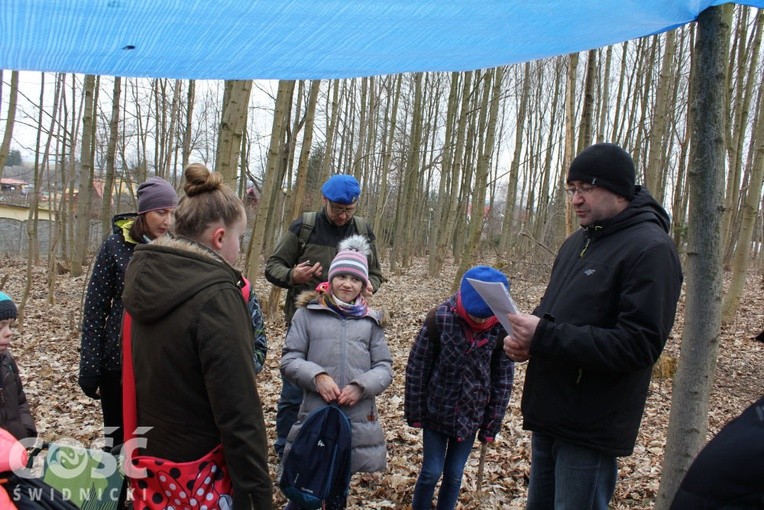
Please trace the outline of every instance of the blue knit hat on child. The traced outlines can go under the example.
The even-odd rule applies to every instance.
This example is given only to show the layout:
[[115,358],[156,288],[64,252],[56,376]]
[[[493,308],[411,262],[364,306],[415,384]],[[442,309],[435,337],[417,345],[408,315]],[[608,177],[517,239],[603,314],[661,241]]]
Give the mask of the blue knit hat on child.
[[487,266],[475,266],[469,270],[463,275],[459,292],[462,306],[466,312],[475,317],[481,319],[491,317],[494,313],[477,292],[468,280],[468,278],[485,282],[497,282],[501,283],[509,290],[510,286],[509,282],[505,275],[497,269]]
[[345,205],[351,205],[355,203],[360,196],[361,190],[359,182],[351,175],[338,174],[331,177],[326,181],[322,187],[322,193],[325,198],[334,203]]
[[17,318],[17,309],[15,304],[11,298],[6,294],[0,291],[0,321]]

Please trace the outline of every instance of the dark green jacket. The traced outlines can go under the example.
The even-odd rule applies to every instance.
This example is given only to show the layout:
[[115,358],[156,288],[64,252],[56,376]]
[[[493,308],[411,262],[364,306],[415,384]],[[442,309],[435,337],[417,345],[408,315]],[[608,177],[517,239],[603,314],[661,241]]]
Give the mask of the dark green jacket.
[[[267,280],[274,285],[289,289],[285,300],[285,314],[286,324],[290,323],[295,310],[295,301],[301,292],[314,289],[320,283],[326,281],[330,265],[337,252],[337,246],[344,239],[359,232],[361,222],[365,222],[364,218],[354,217],[344,225],[339,227],[330,222],[324,208],[316,214],[316,223],[305,243],[299,238],[303,225],[303,216],[294,221],[280,239],[275,250],[266,263],[265,274]],[[375,235],[367,225],[365,235],[369,240],[372,253],[368,258],[369,278],[375,292],[380,288],[383,279],[375,244]],[[320,277],[296,286],[292,280],[292,268],[307,259],[312,263],[320,262],[323,269]]]
[[125,276],[124,305],[133,318],[132,338],[138,426],[152,427],[145,435],[147,454],[179,462],[198,459],[222,442],[224,455],[234,488],[234,508],[270,509],[272,505],[272,487],[267,458],[267,443],[261,401],[256,387],[253,357],[251,318],[240,289],[241,274],[206,247],[185,239],[163,237],[150,244],[137,246]]

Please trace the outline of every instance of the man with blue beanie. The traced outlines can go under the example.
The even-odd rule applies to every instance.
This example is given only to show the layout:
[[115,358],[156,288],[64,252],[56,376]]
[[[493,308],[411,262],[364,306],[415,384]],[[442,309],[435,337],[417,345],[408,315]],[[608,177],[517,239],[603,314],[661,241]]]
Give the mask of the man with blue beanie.
[[[355,215],[361,192],[360,183],[351,175],[337,174],[329,178],[322,186],[323,206],[320,211],[304,213],[294,221],[280,239],[272,255],[268,258],[265,269],[266,279],[275,286],[288,289],[284,305],[285,319],[288,328],[295,311],[295,301],[300,293],[307,290],[313,290],[318,284],[327,281],[329,268],[336,254],[340,241],[357,233],[368,238],[371,250],[368,260],[369,279],[365,291],[368,295],[380,289],[383,279],[375,244],[375,236],[365,219]],[[287,436],[296,419],[302,399],[302,389],[282,376],[282,389],[277,408],[277,438],[274,446],[279,457],[283,452]]]

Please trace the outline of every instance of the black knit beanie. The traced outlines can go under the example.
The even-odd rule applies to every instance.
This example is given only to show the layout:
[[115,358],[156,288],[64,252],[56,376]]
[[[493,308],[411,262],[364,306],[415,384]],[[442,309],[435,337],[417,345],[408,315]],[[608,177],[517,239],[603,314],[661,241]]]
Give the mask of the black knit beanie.
[[11,298],[6,294],[0,291],[0,321],[10,319],[17,319],[17,309],[15,304]]
[[610,143],[598,143],[588,147],[576,156],[572,162],[567,177],[567,182],[578,181],[603,187],[631,201],[635,194],[635,166],[632,158],[627,152],[617,145]]

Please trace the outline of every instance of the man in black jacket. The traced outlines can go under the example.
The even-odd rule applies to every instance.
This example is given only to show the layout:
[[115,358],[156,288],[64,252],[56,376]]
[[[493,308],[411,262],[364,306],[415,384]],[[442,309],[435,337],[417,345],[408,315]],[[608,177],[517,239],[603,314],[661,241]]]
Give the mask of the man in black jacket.
[[510,314],[513,331],[504,341],[505,352],[513,361],[529,361],[522,398],[523,428],[532,431],[532,456],[527,508],[531,510],[552,508],[607,509],[616,485],[618,457],[632,454],[647,396],[652,366],[658,358],[672,329],[682,281],[681,267],[675,247],[668,234],[670,222],[667,213],[642,186],[636,186],[633,158],[616,144],[602,143],[585,148],[572,162],[567,177],[567,192],[582,227],[565,241],[556,258],[546,293],[532,314]]

